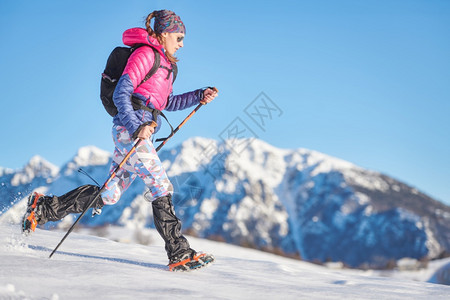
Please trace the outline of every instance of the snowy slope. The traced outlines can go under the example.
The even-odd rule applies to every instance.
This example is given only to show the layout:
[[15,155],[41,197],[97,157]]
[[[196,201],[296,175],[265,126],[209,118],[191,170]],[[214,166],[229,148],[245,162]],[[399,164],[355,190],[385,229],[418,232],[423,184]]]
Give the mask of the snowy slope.
[[[154,231],[150,231],[149,238],[155,242],[148,246],[114,242],[108,239],[73,233],[71,235],[52,259],[48,259],[49,253],[60,240],[63,233],[38,229],[33,236],[26,238],[22,237],[17,227],[2,223],[0,227],[0,299],[93,299],[174,299],[178,298],[221,299],[397,299],[448,299],[450,287],[446,286],[393,278],[378,277],[369,272],[355,271],[338,271],[307,263],[270,254],[220,243],[190,238],[192,246],[215,254],[218,262],[205,269],[187,273],[172,273],[167,271],[165,253],[159,239]],[[116,231],[122,237],[132,237],[131,233],[122,228]],[[113,236],[116,229],[110,228]]]
[[[178,216],[183,220],[183,228],[192,235],[292,256],[315,262],[340,261],[349,266],[367,269],[392,267],[398,260],[403,258],[430,259],[450,255],[450,207],[432,199],[418,190],[388,176],[359,167],[349,162],[307,149],[280,149],[256,139],[246,140],[217,141],[203,138],[192,138],[173,148],[161,151],[160,156],[175,187],[174,202]],[[93,147],[84,147],[60,170],[48,163],[35,163],[43,160],[32,161],[22,170],[0,170],[0,219],[13,219],[18,223],[26,201],[24,197],[34,189],[38,188],[47,193],[60,195],[82,184],[93,183],[90,179],[76,171],[81,167],[94,177],[98,182],[103,183],[108,173],[110,153]],[[94,218],[85,217],[80,223],[87,226],[101,226],[110,224],[142,228],[153,227],[151,207],[144,197],[145,186],[137,179],[116,205],[104,209],[102,215]],[[73,220],[68,217],[63,221],[70,224]]]

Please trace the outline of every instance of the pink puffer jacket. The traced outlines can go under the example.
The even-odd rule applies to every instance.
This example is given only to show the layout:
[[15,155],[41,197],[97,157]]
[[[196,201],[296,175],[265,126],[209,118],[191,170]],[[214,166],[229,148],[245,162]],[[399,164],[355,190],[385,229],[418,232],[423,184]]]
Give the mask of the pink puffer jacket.
[[[155,38],[149,36],[144,28],[133,28],[124,32],[123,39],[125,45],[132,46],[139,44],[146,44],[152,47],[143,46],[138,48],[131,54],[123,73],[118,82],[113,95],[113,101],[118,110],[118,114],[114,117],[113,121],[115,125],[125,126],[127,130],[131,135],[135,135],[138,131],[140,127],[153,121],[157,122],[158,126],[155,130],[156,133],[161,125],[161,119],[159,115],[156,121],[151,112],[143,109],[135,110],[134,109],[130,100],[132,96],[142,101],[142,105],[160,110],[165,110],[169,111],[182,110],[198,104],[202,98],[204,89],[200,89],[178,95],[172,95],[172,89],[173,77],[172,66],[166,57],[162,47]],[[157,50],[160,55],[160,66],[154,75],[138,87],[153,66],[155,58],[155,54],[151,47]]]
[[[168,98],[172,90],[172,78],[173,74],[168,74],[172,67],[170,63],[164,54],[162,47],[156,39],[148,35],[147,31],[142,28],[131,28],[133,29],[126,30],[123,35],[123,41],[125,45],[130,46],[138,44],[147,44],[156,49],[161,55],[160,69],[149,79],[141,85],[139,87],[134,93],[141,94],[147,101],[147,106],[149,101],[157,109],[162,110],[166,107]],[[140,47],[132,53],[123,74],[128,74],[135,89],[144,78],[152,67],[154,63],[154,51],[148,47]]]

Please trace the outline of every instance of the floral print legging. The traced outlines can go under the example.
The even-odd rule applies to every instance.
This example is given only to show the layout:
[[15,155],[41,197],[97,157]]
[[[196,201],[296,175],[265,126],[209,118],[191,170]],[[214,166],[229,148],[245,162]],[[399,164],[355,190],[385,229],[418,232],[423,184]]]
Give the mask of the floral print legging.
[[[149,138],[141,143],[127,161],[117,173],[116,177],[112,179],[102,194],[103,203],[108,205],[115,204],[120,198],[123,193],[131,184],[138,175],[141,178],[149,190],[153,200],[173,193],[173,187],[166,173],[150,139]],[[112,131],[115,147],[110,170],[111,174],[131,149],[133,146],[134,142],[131,138],[129,133],[124,126],[114,125]]]

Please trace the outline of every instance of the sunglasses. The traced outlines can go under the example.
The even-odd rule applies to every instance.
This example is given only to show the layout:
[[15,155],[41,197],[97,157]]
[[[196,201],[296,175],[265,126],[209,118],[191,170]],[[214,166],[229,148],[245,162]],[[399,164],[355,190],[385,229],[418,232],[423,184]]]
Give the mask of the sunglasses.
[[183,41],[184,37],[185,36],[181,36],[177,38],[177,42],[179,42]]

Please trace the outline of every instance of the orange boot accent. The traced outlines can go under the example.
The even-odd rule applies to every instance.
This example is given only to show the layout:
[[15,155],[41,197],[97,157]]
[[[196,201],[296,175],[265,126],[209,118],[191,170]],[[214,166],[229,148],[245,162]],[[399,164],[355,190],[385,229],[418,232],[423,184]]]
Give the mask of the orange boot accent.
[[35,192],[34,191],[33,198],[33,202],[31,206],[32,210],[33,209],[29,216],[25,219],[30,222],[30,229],[34,232],[38,224],[35,215],[35,211],[34,211],[37,205],[37,202],[40,197],[44,196],[45,195]]
[[200,253],[202,252],[198,253],[198,255],[194,255],[194,260],[198,261],[199,259],[200,258],[206,256],[206,253]]
[[175,263],[169,265],[169,271],[170,271],[174,270],[172,269],[178,266],[183,265],[189,262],[190,260],[191,262],[191,258],[188,258],[184,260],[179,262]]
[[33,210],[30,215],[27,218],[27,220],[30,222],[31,226],[30,224],[30,229],[34,232],[37,226],[37,222],[35,217],[35,213]]

